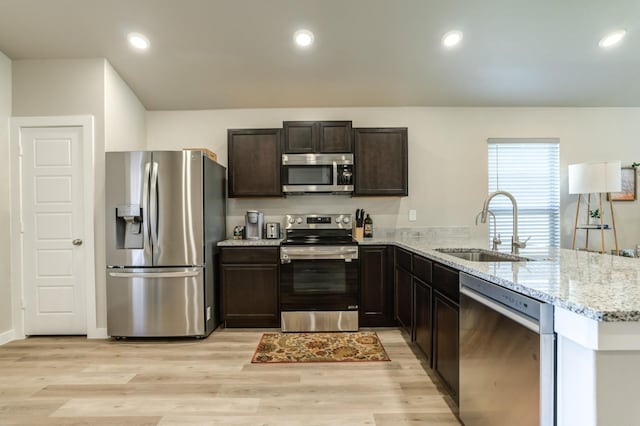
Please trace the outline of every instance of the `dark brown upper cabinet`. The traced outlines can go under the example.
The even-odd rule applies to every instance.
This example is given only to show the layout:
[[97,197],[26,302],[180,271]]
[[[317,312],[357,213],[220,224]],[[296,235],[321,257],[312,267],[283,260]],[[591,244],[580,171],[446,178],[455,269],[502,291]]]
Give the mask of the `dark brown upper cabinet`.
[[228,194],[229,198],[238,197],[282,197],[282,191],[280,178],[281,146],[282,129],[228,129]]
[[354,157],[355,165],[355,190],[354,195],[369,196],[408,196],[408,133],[407,128],[357,128],[353,131],[355,147]]
[[284,128],[283,149],[283,153],[352,153],[352,121],[286,121],[282,123]]

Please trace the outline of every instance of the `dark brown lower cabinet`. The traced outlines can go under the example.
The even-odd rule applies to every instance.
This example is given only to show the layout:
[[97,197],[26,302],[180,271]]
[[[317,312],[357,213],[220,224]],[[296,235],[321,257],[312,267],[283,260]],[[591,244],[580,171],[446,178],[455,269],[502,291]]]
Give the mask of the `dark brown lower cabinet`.
[[395,270],[395,315],[398,322],[403,329],[408,333],[413,341],[412,324],[412,292],[412,274],[402,268],[396,267]]
[[382,327],[395,325],[394,315],[393,292],[393,255],[392,248],[385,246],[361,246],[359,250],[361,294],[359,310],[359,325],[363,327]]
[[424,353],[429,367],[435,372],[443,386],[456,404],[458,403],[459,383],[459,271],[403,249],[395,248],[395,284],[394,293],[396,321],[409,335],[417,347]]
[[[279,302],[279,267],[276,261],[278,254],[278,248],[223,248],[221,256],[221,315],[226,327],[280,327]],[[258,263],[267,261],[271,263]]]
[[414,277],[414,326],[415,342],[427,359],[429,366],[431,366],[432,354],[432,291],[431,286]]
[[459,344],[458,340],[459,326],[459,305],[437,291],[434,291],[433,316],[434,321],[433,330],[433,340],[434,344],[433,369],[448,388],[455,402],[458,403],[459,383]]

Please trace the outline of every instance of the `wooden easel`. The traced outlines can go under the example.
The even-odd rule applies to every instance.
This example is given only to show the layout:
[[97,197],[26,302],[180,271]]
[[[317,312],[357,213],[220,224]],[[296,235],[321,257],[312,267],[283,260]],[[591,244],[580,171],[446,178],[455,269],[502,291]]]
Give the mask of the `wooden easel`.
[[[597,230],[598,228],[594,228],[588,225],[590,216],[591,194],[587,195],[586,225],[580,225],[578,224],[580,208],[583,194],[578,194],[578,200],[577,204],[572,245],[572,249],[575,249],[577,229],[586,230],[585,241],[585,250],[588,250],[589,244],[589,230]],[[598,193],[600,218],[600,222],[599,227],[601,238],[601,253],[605,254],[605,237],[604,233],[605,229],[603,221],[603,203],[602,198],[604,193]],[[619,250],[617,236],[613,206],[610,192],[606,193],[608,197],[611,215],[612,228],[614,236],[615,246],[615,253],[619,255]]]

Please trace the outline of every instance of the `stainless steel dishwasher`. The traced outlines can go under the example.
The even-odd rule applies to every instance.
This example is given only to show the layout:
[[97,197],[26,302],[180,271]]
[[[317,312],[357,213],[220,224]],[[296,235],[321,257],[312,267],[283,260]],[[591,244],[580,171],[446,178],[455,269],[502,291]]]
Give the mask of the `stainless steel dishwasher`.
[[460,330],[459,334],[460,368],[459,414],[465,426],[488,425],[494,426],[507,425],[555,425],[555,336],[553,328],[553,305],[543,303],[461,272],[460,277]]

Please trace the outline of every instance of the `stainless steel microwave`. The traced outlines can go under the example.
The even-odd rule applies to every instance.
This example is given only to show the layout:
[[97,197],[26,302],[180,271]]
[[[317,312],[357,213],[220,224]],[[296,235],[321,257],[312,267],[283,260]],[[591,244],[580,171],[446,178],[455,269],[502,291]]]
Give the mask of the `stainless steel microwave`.
[[353,154],[282,154],[282,189],[285,194],[322,193],[339,193],[350,194],[354,191],[353,160]]

